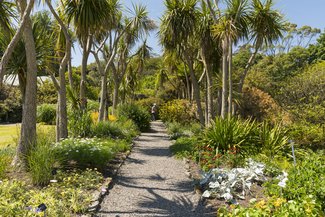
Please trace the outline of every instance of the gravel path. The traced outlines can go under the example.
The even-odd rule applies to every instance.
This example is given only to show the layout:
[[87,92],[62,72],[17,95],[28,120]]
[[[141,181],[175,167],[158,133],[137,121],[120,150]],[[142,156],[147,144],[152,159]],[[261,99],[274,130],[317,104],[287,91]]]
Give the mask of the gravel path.
[[173,158],[169,150],[171,144],[165,131],[164,125],[160,122],[152,122],[151,127],[151,132],[147,133],[142,133],[135,143],[135,146],[131,154],[122,167],[116,179],[113,187],[108,194],[101,205],[101,210],[95,215],[100,217],[109,216],[120,217],[129,216],[158,216],[187,217],[216,216],[212,214],[209,214],[200,201],[200,196],[194,193],[192,182],[185,174],[186,170],[183,162]]

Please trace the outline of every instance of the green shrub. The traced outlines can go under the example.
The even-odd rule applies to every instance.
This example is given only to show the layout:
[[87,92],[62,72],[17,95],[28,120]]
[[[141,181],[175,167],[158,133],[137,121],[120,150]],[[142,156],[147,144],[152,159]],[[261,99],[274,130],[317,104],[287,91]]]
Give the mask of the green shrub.
[[313,199],[321,208],[321,210],[325,211],[325,163],[324,152],[317,154],[308,151],[303,159],[297,161],[297,167],[293,167],[288,170],[288,179],[286,182],[286,186],[282,189],[278,184],[279,180],[274,180],[265,184],[267,188],[268,194],[276,196],[280,196],[280,195],[288,200],[294,200],[301,203],[308,197]]
[[43,104],[37,107],[37,122],[40,123],[44,123],[50,125],[54,125],[56,121],[56,105],[54,104]]
[[56,163],[60,162],[60,158],[57,157],[52,147],[51,146],[51,142],[44,136],[38,136],[37,141],[37,142],[34,146],[29,152],[26,159],[27,159],[28,170],[30,175],[31,175],[33,185],[43,186],[47,185],[52,178],[53,178],[53,174],[52,173],[54,169]]
[[71,136],[78,137],[78,136],[82,137],[86,137],[90,135],[91,135],[91,128],[93,123],[91,117],[90,113],[85,111],[78,110],[72,111],[70,110],[68,114],[69,121],[68,122],[68,128]]
[[87,110],[90,111],[99,111],[99,104],[101,104],[97,101],[92,100],[88,100],[87,103]]
[[[159,109],[160,107],[164,102],[162,99],[154,97],[149,97],[151,98],[142,99],[135,102],[135,104],[140,106],[144,108],[149,112],[151,112],[151,108],[155,102],[155,104],[156,104]],[[159,117],[159,111],[158,109],[158,114],[157,114]]]
[[130,148],[129,144],[125,141],[119,140],[109,140],[107,139],[103,140],[95,138],[86,138],[82,139],[76,138],[69,138],[55,144],[55,151],[57,156],[65,159],[66,164],[66,168],[74,167],[82,169],[89,168],[97,168],[100,170],[104,170],[109,162],[114,158],[116,153],[119,152],[128,150]]
[[202,132],[202,128],[200,124],[195,122],[188,124],[184,124],[186,125],[176,122],[172,122],[170,123],[166,123],[167,131],[167,132],[170,136],[171,139],[177,139],[181,137],[186,137],[197,136],[201,134]]
[[325,125],[311,124],[307,122],[303,121],[305,122],[298,122],[293,124],[289,126],[288,135],[295,143],[303,146],[313,148],[311,149],[324,148],[325,146]]
[[14,151],[12,148],[8,147],[6,148],[0,148],[0,179],[6,178],[6,172],[7,172],[13,157]]
[[195,149],[195,145],[197,144],[197,139],[193,137],[194,138],[188,138],[184,137],[182,138],[178,138],[172,146],[170,146],[170,148],[173,154],[177,156],[175,157],[181,158],[183,157],[188,158],[192,155]]
[[187,100],[173,100],[162,105],[159,110],[160,118],[165,122],[177,122],[183,124],[189,123],[195,120],[195,110]]
[[108,138],[121,139],[125,139],[129,141],[138,134],[137,126],[134,124],[132,120],[126,120],[120,119],[116,121],[108,121],[100,122],[95,125],[93,125],[92,130],[92,136],[94,136],[100,138]]
[[118,108],[118,113],[119,117],[124,117],[132,120],[138,127],[140,131],[145,131],[149,129],[150,127],[150,118],[151,120],[150,114],[147,110],[141,107],[134,104],[123,104],[125,105],[120,105]]

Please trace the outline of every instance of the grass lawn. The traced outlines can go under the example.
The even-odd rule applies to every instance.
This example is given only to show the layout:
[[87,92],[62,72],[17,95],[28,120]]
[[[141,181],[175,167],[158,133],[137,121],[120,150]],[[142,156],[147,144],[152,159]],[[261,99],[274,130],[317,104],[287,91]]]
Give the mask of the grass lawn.
[[16,145],[17,140],[19,135],[20,129],[20,124],[7,124],[5,125],[0,125],[0,148],[4,147],[2,146],[7,146],[8,144],[15,145]]
[[[0,148],[1,148],[10,144],[15,146],[19,137],[20,129],[20,124],[6,124],[4,125],[0,125]],[[38,125],[37,128],[38,132],[39,130],[46,133],[50,133],[52,137],[53,135],[51,134],[55,132],[54,131],[55,126],[45,125]]]

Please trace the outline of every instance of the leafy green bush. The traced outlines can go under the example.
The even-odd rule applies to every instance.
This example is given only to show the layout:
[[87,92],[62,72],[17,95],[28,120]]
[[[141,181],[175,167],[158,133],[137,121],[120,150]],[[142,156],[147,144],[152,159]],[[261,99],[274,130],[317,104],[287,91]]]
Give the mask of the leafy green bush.
[[38,136],[37,141],[37,142],[34,146],[29,152],[27,156],[27,162],[28,170],[31,176],[33,185],[43,186],[47,185],[53,177],[52,173],[54,169],[56,163],[60,162],[60,158],[57,157],[52,147],[51,146],[51,142],[44,136]]
[[172,146],[170,146],[170,148],[173,154],[177,156],[176,157],[180,158],[185,157],[187,158],[191,156],[193,153],[195,149],[195,145],[197,144],[197,139],[193,137],[194,138],[188,138],[184,137],[182,138],[178,138]]
[[90,135],[91,135],[91,128],[93,123],[91,117],[90,113],[85,111],[78,110],[72,111],[71,109],[68,113],[68,117],[69,119],[68,124],[68,128],[71,136],[78,137],[78,136],[82,137],[86,137]]
[[89,168],[97,168],[102,171],[107,166],[108,162],[112,160],[117,152],[125,151],[130,149],[130,145],[126,141],[118,140],[109,140],[107,139],[103,140],[95,138],[85,138],[81,139],[77,138],[69,138],[55,144],[54,148],[57,156],[64,158],[67,163],[66,166],[67,168],[74,167],[82,169]]
[[92,100],[88,100],[87,103],[87,110],[90,111],[98,111],[99,109],[99,102],[97,101]]
[[10,87],[4,84],[0,87],[0,122],[8,122],[17,123],[21,122],[22,116],[22,109],[21,94],[18,88],[14,87]]
[[288,135],[295,143],[301,145],[305,147],[309,147],[313,149],[315,149],[325,147],[325,125],[310,124],[310,123],[304,121],[302,122],[297,122],[289,126]]
[[12,160],[13,154],[14,154],[14,150],[12,148],[8,147],[6,148],[1,148],[0,151],[0,179],[2,179],[6,177],[6,173],[9,167]]
[[93,125],[92,130],[92,136],[95,136],[101,138],[107,138],[122,139],[126,139],[129,141],[138,134],[137,126],[134,124],[132,120],[117,120],[119,121],[115,121],[111,122],[111,121],[100,122],[95,125]]
[[192,122],[195,118],[195,110],[187,100],[173,100],[162,105],[160,108],[159,112],[161,120],[165,122],[176,122],[184,124]]
[[323,152],[316,154],[308,151],[303,159],[298,161],[296,167],[289,168],[288,175],[288,179],[284,188],[278,186],[279,180],[274,180],[265,184],[267,188],[268,194],[276,196],[281,196],[288,200],[294,200],[299,203],[303,203],[306,199],[306,198],[310,198],[314,200],[317,206],[319,206],[320,210],[325,211],[325,160]]
[[[151,112],[151,108],[155,102],[155,104],[156,104],[158,108],[160,108],[160,106],[164,103],[162,99],[154,97],[149,97],[151,98],[147,98],[136,101],[135,104],[140,106],[144,108],[149,112]],[[159,115],[159,109],[158,110],[158,117]]]
[[56,120],[56,105],[54,104],[43,104],[37,107],[37,122],[40,123],[45,123],[49,125],[54,125]]
[[201,125],[200,124],[195,122],[187,124],[184,124],[186,125],[176,122],[167,122],[166,125],[167,129],[167,133],[169,134],[171,139],[177,139],[181,137],[185,137],[198,136],[202,131]]
[[118,113],[119,117],[124,117],[132,120],[138,127],[140,131],[145,131],[149,129],[150,127],[150,113],[145,109],[141,107],[134,104],[123,104],[125,105],[120,105],[118,108]]

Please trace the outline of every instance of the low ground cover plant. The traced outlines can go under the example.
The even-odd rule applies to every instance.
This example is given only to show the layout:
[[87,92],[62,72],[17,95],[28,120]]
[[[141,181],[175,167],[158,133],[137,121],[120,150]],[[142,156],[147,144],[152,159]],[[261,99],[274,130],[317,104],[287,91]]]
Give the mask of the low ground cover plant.
[[79,171],[59,172],[54,177],[53,183],[44,188],[40,189],[33,188],[25,182],[16,180],[3,180],[0,184],[0,213],[4,216],[44,216],[44,212],[37,212],[37,207],[44,202],[47,207],[46,212],[46,216],[57,216],[68,217],[77,214],[84,213],[91,202],[92,198],[91,194],[87,193],[88,190],[94,190],[99,188],[103,180],[102,175],[96,171],[87,169],[86,171]]

